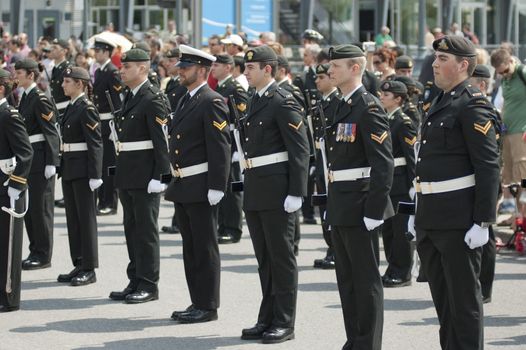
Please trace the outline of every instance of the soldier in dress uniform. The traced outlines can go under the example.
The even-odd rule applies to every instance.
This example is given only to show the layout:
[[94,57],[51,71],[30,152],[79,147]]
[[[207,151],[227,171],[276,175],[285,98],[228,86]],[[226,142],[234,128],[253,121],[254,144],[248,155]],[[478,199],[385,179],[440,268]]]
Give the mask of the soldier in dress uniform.
[[[316,69],[317,77],[316,82],[317,88],[321,95],[320,103],[323,110],[323,114],[325,118],[325,124],[321,119],[321,113],[317,109],[313,114],[313,125],[316,143],[316,149],[317,153],[316,160],[316,168],[315,177],[317,194],[326,194],[326,188],[328,179],[325,178],[322,151],[320,147],[320,138],[326,139],[325,130],[326,126],[331,124],[338,105],[341,99],[340,93],[330,78],[328,72],[330,65],[327,63],[318,65]],[[328,247],[325,257],[321,259],[314,259],[314,268],[331,269],[335,269],[334,253],[329,226],[325,220],[326,204],[319,207],[322,224],[323,237]]]
[[[157,73],[152,69],[151,68],[148,74],[148,79],[152,85],[159,89],[160,87],[160,79]],[[148,54],[148,57],[150,57],[151,49],[150,45],[143,41],[133,43],[132,48],[136,49],[134,48],[140,49],[144,51]]]
[[412,77],[413,73],[414,65],[413,60],[410,56],[404,55],[397,57],[395,61],[395,67],[394,65],[396,75],[411,77]]
[[277,56],[269,46],[260,46],[247,51],[245,55],[245,73],[249,83],[256,91],[250,102],[250,106],[244,128],[243,157],[242,164],[246,164],[244,184],[244,212],[256,255],[263,296],[256,325],[242,331],[241,339],[261,339],[265,343],[277,343],[294,338],[294,330],[297,289],[297,267],[294,252],[294,236],[289,227],[294,224],[295,212],[301,208],[302,196],[306,196],[309,158],[309,146],[303,112],[292,95],[277,86],[274,78],[277,67]]
[[95,72],[95,78],[93,88],[93,102],[99,114],[100,119],[103,147],[103,156],[102,175],[103,185],[97,190],[98,202],[98,206],[97,215],[111,215],[116,214],[118,205],[118,193],[115,187],[114,176],[109,176],[107,169],[115,166],[116,157],[114,144],[110,139],[110,123],[116,116],[112,114],[111,106],[106,94],[108,92],[115,111],[121,110],[121,93],[123,89],[118,70],[115,65],[111,62],[111,55],[114,49],[114,45],[106,40],[96,37],[94,46],[95,54],[95,59],[100,66]]
[[[393,207],[397,207],[399,202],[412,202],[415,192],[413,187],[415,162],[414,151],[414,146],[417,140],[416,133],[416,127],[408,116],[403,113],[402,107],[407,98],[407,88],[401,81],[385,81],[381,86],[382,92],[380,99],[387,113],[391,134],[395,170],[390,196]],[[410,242],[406,237],[408,216],[402,213],[398,213],[393,217],[386,219],[382,227],[382,236],[384,244],[384,250],[388,266],[382,278],[384,287],[401,287],[411,285],[412,250]]]
[[96,275],[94,269],[98,267],[97,223],[96,214],[96,204],[94,191],[102,185],[103,149],[103,144],[101,136],[101,122],[97,109],[85,94],[86,88],[91,93],[91,81],[89,73],[83,68],[79,67],[65,69],[63,87],[65,93],[71,100],[61,120],[62,142],[61,174],[71,258],[74,268],[70,273],[57,276],[59,282],[68,282],[73,286],[81,286],[96,282]]
[[[468,39],[458,36],[446,36],[433,42],[435,57],[433,64],[435,83],[442,91],[434,101],[422,123],[421,134],[421,144],[416,161],[416,179],[417,203],[415,224],[417,236],[417,248],[429,285],[441,327],[439,334],[442,349],[483,350],[483,320],[482,297],[478,277],[482,247],[488,240],[490,223],[495,222],[497,197],[499,182],[499,156],[494,125],[495,115],[493,109],[481,92],[467,81],[476,66],[476,52],[473,44]],[[409,229],[414,229],[410,219]]]
[[379,228],[383,221],[394,214],[389,197],[389,193],[393,177],[393,164],[391,140],[387,118],[377,98],[366,90],[362,84],[362,75],[366,66],[366,59],[364,53],[359,47],[352,45],[340,45],[330,49],[330,63],[329,74],[341,91],[343,97],[327,130],[329,182],[327,210],[327,221],[331,226],[332,241],[335,253],[336,273],[342,306],[347,340],[342,349],[363,349],[376,350],[381,349],[383,321],[383,290],[379,269],[379,253],[378,242]]
[[124,228],[129,259],[127,274],[130,282],[124,290],[109,293],[112,300],[123,300],[127,303],[141,303],[158,299],[159,263],[159,238],[157,225],[160,202],[160,193],[166,189],[164,181],[170,172],[166,137],[162,130],[168,123],[169,109],[161,92],[149,82],[150,59],[147,53],[140,49],[131,49],[122,55],[121,80],[130,89],[123,102],[121,114],[116,124],[115,136],[118,141],[115,180],[116,186],[119,190],[119,197],[123,208]]
[[189,90],[174,113],[174,118],[170,132],[170,157],[173,179],[166,194],[166,199],[175,202],[177,219],[183,241],[183,253],[185,274],[192,304],[185,310],[173,312],[172,319],[184,323],[197,323],[217,320],[220,301],[220,258],[217,237],[217,205],[224,197],[231,164],[231,153],[228,108],[222,96],[211,89],[206,83],[211,66],[216,58],[209,54],[185,45],[180,45],[181,58],[178,64],[181,82]]
[[33,59],[19,60],[15,65],[16,74],[19,84],[24,90],[19,106],[19,111],[25,123],[34,152],[32,164],[28,180],[31,194],[29,198],[29,209],[24,218],[29,239],[29,248],[30,252],[28,258],[23,261],[22,268],[28,270],[50,267],[53,249],[54,199],[56,166],[59,166],[59,136],[56,126],[57,118],[52,104],[43,92],[38,89],[36,82],[40,73],[38,64]]
[[[0,182],[7,186],[0,186],[0,207],[12,208],[11,203],[15,201],[15,208],[18,213],[24,210],[24,203],[33,152],[24,121],[15,109],[7,104],[6,96],[11,95],[13,84],[8,71],[0,69]],[[22,244],[23,232],[23,220],[19,218],[11,218],[9,214],[0,209],[0,312],[18,311],[20,304]],[[9,279],[8,275],[8,266],[11,266]],[[10,286],[8,287],[8,280],[10,280]]]
[[[218,207],[218,241],[220,244],[237,243],[241,239],[243,222],[242,206],[242,193],[239,191],[233,191],[229,185],[224,197]],[[227,103],[230,95],[234,96],[236,106],[238,114],[242,116],[246,113],[247,107],[247,94],[239,82],[233,78],[232,73],[234,65],[233,57],[227,54],[221,54],[216,56],[216,60],[212,65],[211,73],[218,82],[216,90],[223,97]],[[241,181],[241,170],[239,162],[239,154],[234,143],[232,143],[232,163],[230,168],[229,183]],[[235,116],[230,103],[228,104],[229,110],[228,120],[231,131],[235,126]]]
[[423,88],[417,87],[421,84],[410,77],[401,75],[396,75],[393,80],[395,81],[402,82],[406,86],[407,92],[407,97],[402,107],[402,112],[408,116],[413,122],[416,127],[420,125],[422,116],[421,115],[421,110],[419,110],[419,107],[422,95]]

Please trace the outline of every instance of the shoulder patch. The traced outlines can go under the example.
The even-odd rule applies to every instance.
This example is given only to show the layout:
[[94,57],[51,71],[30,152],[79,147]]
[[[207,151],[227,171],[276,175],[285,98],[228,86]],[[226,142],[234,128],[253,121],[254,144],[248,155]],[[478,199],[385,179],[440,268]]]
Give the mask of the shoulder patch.
[[97,122],[96,122],[92,124],[86,123],[86,125],[90,130],[94,131],[96,127],[97,127],[99,123]]
[[482,94],[479,89],[475,87],[470,84],[468,84],[465,89],[468,93],[470,96],[474,97],[478,97],[482,96]]
[[217,128],[217,129],[221,131],[226,127],[227,123],[227,121],[226,120],[221,123],[217,122],[218,121],[213,121],[213,126]]
[[486,124],[482,124],[474,123],[474,129],[484,135],[486,135],[490,129],[492,124],[491,121],[488,120]]
[[417,137],[415,136],[412,138],[404,137],[404,141],[411,146],[412,146],[416,143],[417,139]]
[[169,119],[163,119],[159,117],[157,117],[156,116],[155,121],[162,126],[166,124],[167,124],[168,120]]
[[379,136],[372,133],[371,134],[371,139],[379,143],[380,144],[382,144],[388,136],[388,132],[386,131],[385,131],[380,135]]
[[300,128],[303,123],[303,121],[301,121],[296,125],[292,123],[288,123],[289,126],[294,129],[297,130]]
[[49,122],[52,118],[54,113],[52,112],[54,111],[50,111],[49,114],[46,115],[45,113],[41,113],[41,117],[45,120]]

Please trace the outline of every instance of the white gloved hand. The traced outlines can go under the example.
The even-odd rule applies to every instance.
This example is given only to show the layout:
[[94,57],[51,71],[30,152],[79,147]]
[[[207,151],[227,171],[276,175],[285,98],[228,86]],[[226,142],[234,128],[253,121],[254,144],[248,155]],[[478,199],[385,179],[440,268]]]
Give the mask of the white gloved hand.
[[467,232],[464,240],[471,250],[482,246],[488,242],[489,238],[489,228],[483,228],[476,224],[474,224]]
[[166,190],[167,186],[159,181],[160,180],[151,179],[148,185],[147,192],[150,193],[160,193]]
[[413,235],[413,239],[410,241],[415,241],[416,239],[415,219],[415,215],[410,215],[408,220],[408,224],[407,231],[411,234]]
[[384,220],[380,220],[372,219],[364,216],[363,221],[368,231],[371,231],[383,224]]
[[13,200],[18,200],[22,191],[21,191],[17,189],[12,187],[8,187],[8,191],[7,193],[9,197]]
[[98,188],[103,184],[103,180],[101,179],[89,179],[89,186],[92,192],[94,191]]
[[311,166],[309,169],[309,176],[312,176],[315,172],[316,168],[315,166]]
[[239,162],[239,154],[236,150],[232,155],[231,161],[233,162],[231,163],[238,162]]
[[409,196],[411,200],[414,200],[416,193],[414,186],[413,188],[412,186],[409,190]]
[[224,192],[216,190],[210,189],[209,189],[207,194],[208,200],[211,206],[213,206],[219,203],[224,196]]
[[52,177],[56,174],[56,167],[52,165],[47,165],[45,166],[44,175],[46,179],[50,179]]
[[302,205],[302,197],[288,195],[285,200],[284,203],[284,210],[288,213],[292,213],[300,209]]

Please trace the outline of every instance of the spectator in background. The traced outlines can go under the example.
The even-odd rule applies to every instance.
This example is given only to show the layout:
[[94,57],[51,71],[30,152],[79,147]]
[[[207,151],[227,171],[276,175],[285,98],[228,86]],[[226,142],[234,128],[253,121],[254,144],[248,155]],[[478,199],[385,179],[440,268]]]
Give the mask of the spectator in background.
[[89,70],[90,66],[88,62],[87,54],[86,53],[78,52],[75,57],[75,66],[83,68],[87,70]]
[[20,53],[21,45],[20,41],[18,38],[14,37],[9,42],[8,46],[10,53],[9,55],[8,66],[14,65],[16,62],[22,59],[22,57]]
[[380,74],[380,80],[390,80],[394,77],[395,73],[394,64],[395,66],[395,57],[394,53],[390,50],[386,48],[380,48],[374,52],[373,56],[373,60],[372,62],[374,67],[374,71]]
[[435,27],[432,32],[434,36],[435,40],[438,39],[442,38],[444,35],[444,34],[441,28],[439,27]]
[[209,37],[208,42],[208,49],[210,54],[216,56],[221,54],[225,52],[225,50],[224,46],[221,42],[221,38],[217,35],[213,35]]
[[459,26],[456,22],[452,22],[451,26],[450,26],[448,34],[451,35],[463,36],[463,34],[461,30],[460,32]]
[[276,42],[276,34],[273,32],[264,32],[260,34],[259,39],[262,45],[266,44],[268,45],[275,42]]
[[234,56],[234,68],[232,74],[235,80],[237,80],[242,86],[245,90],[246,91],[248,91],[249,85],[246,77],[244,74],[245,69],[244,58],[243,56]]
[[150,39],[150,46],[151,50],[150,53],[151,69],[155,71],[155,72],[159,74],[158,69],[159,64],[161,59],[160,48],[161,50],[161,43],[160,41],[156,39],[152,39],[151,41]]
[[381,29],[381,32],[376,35],[375,39],[375,43],[377,47],[381,47],[383,46],[385,41],[393,41],[393,39],[390,35],[390,31],[389,27],[385,26],[384,25]]
[[462,30],[464,37],[465,37],[471,41],[474,45],[478,45],[479,44],[479,40],[475,33],[471,31],[470,24],[467,23],[463,25],[463,29]]
[[221,40],[220,42],[225,45],[226,52],[230,55],[233,56],[244,56],[244,42],[242,38],[238,35],[234,34],[231,35]]
[[28,35],[25,33],[21,33],[18,35],[19,41],[20,39],[21,46],[20,53],[22,58],[26,58],[31,50],[31,49],[28,45]]

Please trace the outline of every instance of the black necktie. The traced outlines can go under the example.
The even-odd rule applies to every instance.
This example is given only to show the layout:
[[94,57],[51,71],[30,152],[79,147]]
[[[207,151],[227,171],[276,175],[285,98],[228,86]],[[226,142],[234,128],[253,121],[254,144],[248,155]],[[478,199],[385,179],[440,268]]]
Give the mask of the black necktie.
[[94,74],[94,77],[95,81],[96,81],[99,74],[101,70],[99,69],[101,68],[97,68]]
[[187,103],[191,96],[190,97],[190,93],[186,93],[182,99],[181,101],[180,108],[181,109],[183,109],[185,104]]
[[259,102],[260,98],[260,97],[259,93],[256,92],[253,97],[252,100],[252,104],[255,105]]
[[27,96],[25,90],[24,93],[23,93],[19,103],[19,111],[21,106],[22,107],[24,104]]

